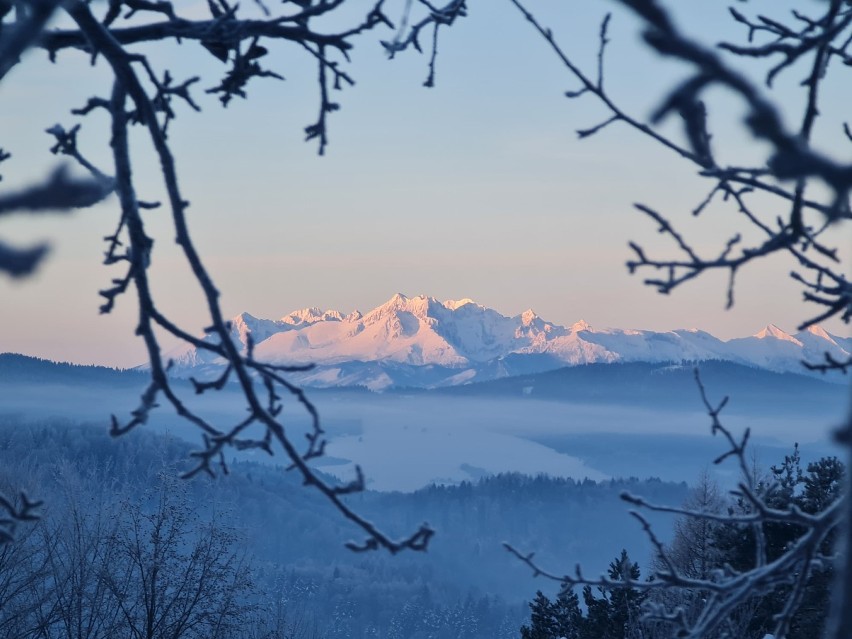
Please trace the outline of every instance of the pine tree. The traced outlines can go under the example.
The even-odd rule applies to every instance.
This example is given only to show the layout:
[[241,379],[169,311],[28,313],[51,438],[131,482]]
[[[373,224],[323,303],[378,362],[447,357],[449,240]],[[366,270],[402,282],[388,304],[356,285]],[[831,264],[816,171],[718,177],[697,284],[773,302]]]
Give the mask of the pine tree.
[[563,583],[555,601],[551,602],[541,591],[537,592],[534,601],[529,604],[531,611],[531,626],[522,625],[521,632],[522,639],[584,639],[582,632],[584,622],[577,595],[569,584]]
[[[826,457],[808,465],[804,472],[801,467],[801,457],[797,444],[792,454],[785,456],[783,464],[771,467],[771,475],[759,484],[760,493],[767,505],[780,510],[795,506],[810,514],[822,511],[837,499],[845,469],[843,464],[834,457]],[[821,566],[812,566],[802,602],[792,620],[789,639],[820,639],[830,605],[830,591],[834,568],[829,560]],[[714,544],[720,553],[720,567],[724,562],[740,572],[752,569],[755,565],[756,553],[754,532],[750,526],[724,525],[716,530]],[[785,585],[759,600],[745,604],[750,607],[748,632],[760,637],[774,628],[774,617],[781,609],[791,588]],[[771,562],[793,545],[804,531],[794,524],[767,522],[761,525],[766,542],[766,561]],[[824,543],[820,553],[827,556],[832,554],[835,540],[833,536]],[[739,500],[731,510],[749,513],[748,505]]]
[[579,604],[579,599],[577,595],[569,584],[563,583],[553,606],[553,610],[556,622],[555,628],[556,632],[556,637],[563,639],[583,639],[581,633],[583,620],[582,613]]
[[535,599],[529,605],[531,612],[530,626],[522,625],[521,632],[522,639],[558,639],[555,609],[554,604],[541,591],[537,591]]
[[588,614],[583,627],[582,639],[623,639],[641,634],[640,619],[640,608],[647,594],[629,586],[630,582],[638,582],[641,574],[638,563],[630,561],[627,551],[623,549],[619,557],[611,562],[608,571],[608,576],[612,581],[623,582],[623,586],[597,587],[599,597],[595,597],[590,586],[583,588],[583,596],[588,610]]
[[648,595],[629,585],[639,581],[641,575],[638,563],[631,561],[626,550],[622,550],[621,554],[609,564],[608,577],[615,585],[597,588],[597,597],[590,586],[583,587],[583,597],[587,610],[587,616],[583,617],[578,596],[569,583],[563,583],[555,601],[551,602],[540,590],[534,600],[529,605],[531,612],[530,625],[521,627],[521,639],[631,639],[644,636],[641,621],[641,605]]

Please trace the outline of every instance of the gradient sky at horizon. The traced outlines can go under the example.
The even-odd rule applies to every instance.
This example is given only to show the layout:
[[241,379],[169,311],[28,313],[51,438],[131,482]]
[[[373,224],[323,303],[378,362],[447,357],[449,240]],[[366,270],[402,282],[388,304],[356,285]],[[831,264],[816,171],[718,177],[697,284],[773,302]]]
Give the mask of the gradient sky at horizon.
[[[470,298],[510,316],[532,307],[548,321],[568,325],[582,318],[594,326],[665,330],[697,326],[723,338],[753,334],[770,322],[790,331],[819,310],[801,303],[801,291],[786,275],[795,266],[786,258],[771,258],[739,274],[735,308],[725,311],[726,275],[711,273],[666,297],[653,292],[625,269],[630,239],[670,257],[673,248],[632,205],[642,201],[675,220],[710,255],[736,230],[754,238],[730,207],[715,207],[696,221],[689,213],[708,191],[691,166],[622,125],[613,125],[589,140],[578,140],[575,130],[599,123],[607,114],[591,97],[568,101],[562,93],[579,87],[509,2],[473,2],[469,16],[442,34],[436,88],[422,88],[428,57],[406,53],[389,62],[377,42],[393,35],[380,32],[357,40],[350,72],[359,84],[335,96],[342,108],[330,118],[330,145],[323,159],[301,137],[318,110],[314,68],[297,48],[272,45],[265,64],[288,79],[251,82],[248,100],[236,100],[226,110],[201,89],[214,85],[224,68],[197,44],[161,46],[149,52],[157,69],[168,63],[178,81],[203,70],[196,96],[204,111],[197,115],[182,106],[170,132],[196,242],[220,288],[224,313],[276,318],[303,306],[367,311],[399,292],[448,299]],[[68,217],[45,216],[2,220],[0,238],[21,244],[49,239],[54,252],[35,278],[18,282],[0,277],[0,350],[84,363],[130,366],[145,360],[142,342],[133,335],[135,306],[132,293],[121,299],[113,315],[99,316],[99,291],[121,272],[100,264],[104,236],[112,232],[118,208],[114,200]],[[2,167],[2,189],[18,188],[40,178],[57,163],[44,130],[58,121],[68,128],[79,120],[68,112],[91,96],[108,94],[108,77],[101,63],[93,69],[83,54],[61,53],[58,65],[48,65],[42,52],[32,52],[0,84],[0,145],[14,154]],[[606,81],[615,98],[644,120],[685,69],[656,57],[639,43],[637,22],[623,11],[613,11]],[[147,227],[156,240],[152,278],[161,306],[195,333],[204,327],[203,303],[173,242],[166,210],[146,212]],[[594,70],[599,20],[612,3],[530,2],[571,56],[586,70]],[[742,165],[759,157],[762,150],[739,126],[740,106],[713,91],[709,96],[716,147]],[[712,42],[744,36],[718,2],[681,5],[678,16],[690,34]],[[827,84],[819,135],[829,149],[849,156],[838,133],[843,109],[852,101],[852,85]],[[136,133],[135,169],[141,199],[162,199],[155,162],[140,131]],[[107,119],[96,113],[82,122],[81,149],[101,166],[108,166]],[[781,99],[795,114],[799,70],[779,81]],[[837,234],[843,251],[849,247],[848,225]],[[848,328],[830,321],[827,330],[846,335]],[[674,121],[665,130],[680,135]]]

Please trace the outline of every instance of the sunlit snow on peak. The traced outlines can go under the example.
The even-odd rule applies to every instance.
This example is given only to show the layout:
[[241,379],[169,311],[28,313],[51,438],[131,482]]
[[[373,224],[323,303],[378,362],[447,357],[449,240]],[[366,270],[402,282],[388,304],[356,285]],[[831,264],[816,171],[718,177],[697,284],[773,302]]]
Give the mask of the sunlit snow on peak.
[[570,328],[571,333],[576,333],[582,331],[593,331],[592,327],[586,321],[581,319],[573,324]]
[[805,332],[810,334],[816,337],[831,341],[833,343],[834,341],[830,335],[825,331],[825,329],[818,325],[812,324],[805,329]]
[[524,326],[528,326],[532,324],[535,320],[539,318],[533,309],[529,308],[521,314],[521,321]]
[[472,299],[468,298],[464,298],[459,300],[447,300],[442,303],[444,307],[450,310],[456,310],[463,306],[470,304],[477,305]]
[[760,339],[772,338],[792,342],[801,346],[801,342],[775,325],[774,324],[770,324],[753,336]]
[[[361,385],[376,389],[389,387],[402,382],[407,385],[450,385],[514,374],[510,371],[549,370],[558,366],[618,362],[670,362],[722,360],[780,371],[803,372],[802,361],[824,362],[826,355],[843,362],[852,352],[852,338],[833,336],[817,325],[791,336],[772,323],[753,336],[723,341],[700,329],[681,329],[662,332],[618,328],[594,329],[583,319],[567,327],[545,321],[531,309],[510,317],[474,302],[471,298],[443,301],[424,295],[410,297],[398,292],[383,304],[363,314],[357,310],[345,316],[338,311],[309,307],[287,314],[279,320],[260,319],[245,312],[231,319],[231,337],[244,353],[251,339],[258,359],[282,365],[316,364],[312,381],[320,385]],[[225,365],[216,352],[185,347],[166,354],[175,361],[175,375],[195,375],[201,368]],[[209,334],[204,340],[215,344],[219,338]],[[339,369],[334,375],[324,367]]]
[[328,310],[324,311],[317,307],[308,307],[290,313],[281,318],[280,322],[296,326],[304,324],[310,324],[322,321],[341,321],[344,317],[338,310]]

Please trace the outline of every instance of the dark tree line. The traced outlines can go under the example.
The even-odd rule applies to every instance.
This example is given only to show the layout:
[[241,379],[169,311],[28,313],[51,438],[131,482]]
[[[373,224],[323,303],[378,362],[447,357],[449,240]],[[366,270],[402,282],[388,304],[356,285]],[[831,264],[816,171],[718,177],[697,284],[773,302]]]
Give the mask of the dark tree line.
[[[565,580],[553,602],[539,590],[530,606],[530,624],[521,628],[521,639],[662,639],[676,635],[679,626],[697,624],[716,610],[708,604],[714,592],[698,587],[656,588],[649,586],[673,568],[683,578],[714,583],[759,569],[759,562],[774,562],[798,543],[808,530],[794,523],[756,520],[752,523],[733,523],[728,515],[754,515],[754,507],[741,496],[725,499],[711,477],[704,472],[682,507],[687,511],[708,515],[702,518],[682,516],[676,522],[673,540],[661,548],[652,565],[649,579],[641,584],[639,564],[631,561],[625,549],[609,566],[605,582],[595,588],[586,584],[582,589],[583,611],[574,580]],[[761,639],[773,633],[779,617],[790,615],[788,635],[791,639],[819,639],[824,633],[831,606],[831,587],[834,576],[833,547],[836,540],[833,533],[822,540],[817,557],[793,583],[779,582],[759,593],[748,592],[726,611],[726,616],[705,635],[706,639]],[[813,516],[836,504],[846,469],[836,457],[824,457],[802,468],[798,446],[765,476],[753,467],[759,496],[775,510],[797,509]]]
[[[646,592],[625,587],[615,587],[599,586],[594,589],[587,585],[583,587],[582,594],[585,612],[581,609],[579,598],[571,584],[563,583],[555,600],[551,601],[539,590],[530,606],[531,614],[530,625],[521,627],[521,639],[629,639],[642,636],[636,632],[640,625],[641,605],[648,596]],[[611,562],[607,571],[608,578],[614,582],[639,582],[641,572],[638,563],[632,562],[626,550],[622,550],[620,555]]]

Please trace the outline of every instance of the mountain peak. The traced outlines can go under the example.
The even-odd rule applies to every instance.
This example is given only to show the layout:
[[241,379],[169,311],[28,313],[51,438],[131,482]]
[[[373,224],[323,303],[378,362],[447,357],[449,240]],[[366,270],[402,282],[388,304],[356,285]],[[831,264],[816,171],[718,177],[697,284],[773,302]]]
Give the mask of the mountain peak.
[[231,322],[237,324],[249,322],[254,321],[258,321],[258,318],[254,316],[249,313],[244,311],[238,314],[238,315],[231,319]]
[[529,308],[521,314],[521,321],[524,326],[528,326],[534,322],[539,317],[533,309]]
[[422,294],[410,297],[400,293],[396,293],[388,302],[380,307],[389,309],[404,310],[411,312],[415,312],[427,308],[430,304],[438,302],[433,298]]
[[340,321],[343,317],[339,311],[333,310],[328,310],[324,311],[317,307],[307,307],[290,313],[281,318],[281,323],[297,326],[304,324],[312,324],[321,321]]
[[317,307],[307,307],[302,309],[296,310],[289,313],[281,318],[282,322],[293,325],[303,323],[312,319],[314,320],[322,315],[322,310]]
[[456,310],[461,307],[470,304],[476,304],[473,299],[468,298],[464,298],[459,300],[447,300],[442,303],[444,307],[450,310]]
[[820,338],[834,342],[834,341],[830,334],[825,331],[820,325],[812,324],[805,329],[805,332],[810,334],[816,337]]
[[801,345],[794,337],[773,324],[770,324],[753,336],[759,339],[764,339],[771,338],[794,343]]
[[441,305],[436,299],[423,295],[419,295],[415,297],[409,297],[401,293],[396,293],[386,302],[368,312],[362,319],[368,324],[387,321],[388,318],[397,317],[399,313],[407,313],[412,315],[424,321],[430,314],[430,309]]
[[[413,380],[422,378],[424,384],[454,384],[522,371],[536,371],[558,366],[617,361],[669,362],[721,360],[745,363],[771,370],[801,372],[802,359],[821,360],[827,351],[839,360],[852,354],[852,340],[835,337],[816,325],[791,335],[771,323],[755,335],[723,341],[697,329],[660,332],[610,328],[596,331],[583,319],[565,327],[545,321],[531,308],[510,317],[466,298],[442,301],[425,295],[411,296],[396,292],[388,301],[363,315],[356,310],[344,317],[337,311],[310,307],[295,311],[278,320],[260,319],[246,312],[232,318],[231,337],[245,348],[250,338],[256,346],[255,355],[263,361],[284,364],[313,363],[322,368],[315,379],[324,384],[372,384],[376,375],[417,384]],[[182,373],[193,374],[194,369],[224,365],[216,352],[188,347],[172,355]],[[396,366],[426,367],[422,371],[390,372]],[[218,336],[208,336],[203,339],[215,342]]]
[[410,311],[416,308],[420,308],[429,303],[433,299],[421,294],[416,296],[409,297],[402,293],[395,293],[389,300],[373,310],[395,311],[406,310]]

